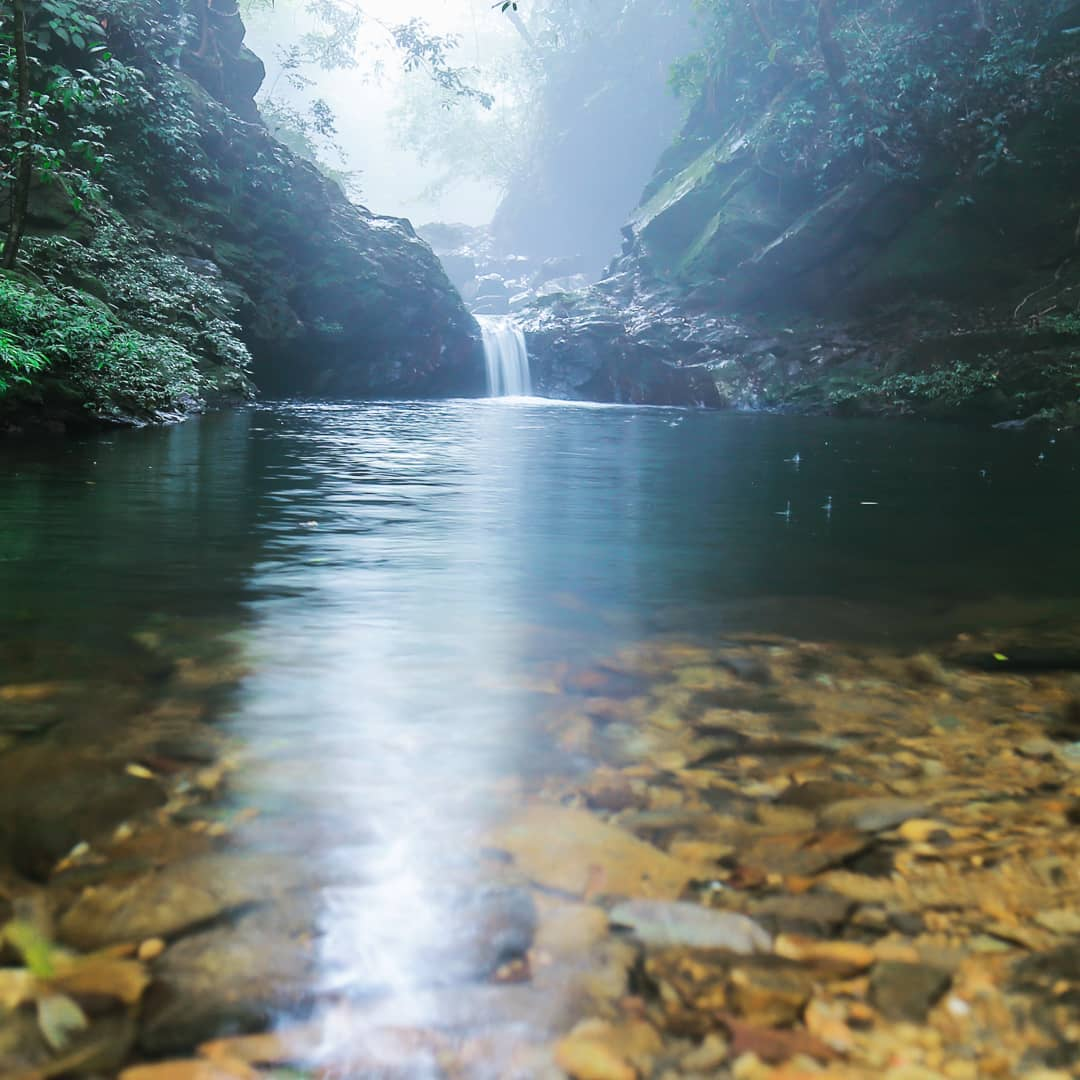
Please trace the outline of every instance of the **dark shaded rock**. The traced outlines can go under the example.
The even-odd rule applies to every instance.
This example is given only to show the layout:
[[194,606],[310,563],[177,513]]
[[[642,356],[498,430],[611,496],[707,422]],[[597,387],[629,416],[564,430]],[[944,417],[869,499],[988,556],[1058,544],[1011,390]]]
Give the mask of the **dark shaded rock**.
[[925,921],[921,915],[915,912],[889,911],[887,915],[887,923],[890,928],[901,934],[914,938],[925,932]]
[[895,868],[895,852],[887,845],[876,843],[871,845],[865,850],[856,854],[845,866],[852,872],[875,878],[887,878],[892,874]]
[[1031,1016],[1049,1037],[1047,1046],[1034,1052],[1045,1065],[1067,1069],[1076,1059],[1075,1019],[1080,1015],[1080,944],[1075,941],[1054,949],[1025,957],[1014,965],[1009,980],[1009,989],[1030,997]]
[[223,741],[209,733],[194,733],[187,735],[165,736],[155,741],[149,749],[150,754],[172,761],[185,763],[208,764],[217,760],[223,750]]
[[348,201],[338,184],[278,143],[264,127],[253,99],[266,74],[262,61],[243,45],[244,25],[238,13],[213,14],[207,30],[213,47],[183,53],[184,89],[199,121],[201,148],[216,170],[211,181],[189,184],[180,202],[172,191],[155,191],[138,216],[164,246],[184,256],[213,262],[238,303],[244,339],[252,352],[256,384],[265,391],[286,394],[357,395],[419,395],[484,393],[484,367],[478,329],[436,258],[406,220],[380,216]]
[[718,658],[718,663],[740,678],[752,683],[767,687],[776,681],[767,662],[762,657],[741,655],[729,652],[723,652]]
[[1015,988],[1030,991],[1042,989],[1048,992],[1057,984],[1063,981],[1071,986],[1080,1002],[1080,942],[1072,942],[1054,949],[1028,956],[1017,962],[1013,969],[1012,984]]
[[8,858],[19,872],[35,880],[45,880],[55,863],[81,841],[92,841],[121,823],[165,802],[165,794],[156,782],[128,775],[121,765],[97,757],[63,751],[54,746],[34,745],[11,751],[0,759],[0,857]]
[[27,1073],[33,1074],[33,1070],[44,1065],[52,1055],[41,1034],[34,1013],[26,1009],[5,1011],[0,1018],[0,1075],[17,1076]]
[[808,934],[824,937],[832,936],[847,920],[856,905],[848,898],[831,892],[811,892],[800,896],[780,894],[751,900],[749,910],[751,914],[775,932]]
[[708,368],[697,355],[701,345],[688,345],[680,340],[676,329],[657,320],[638,327],[633,309],[627,309],[616,288],[595,288],[579,293],[559,293],[539,301],[519,318],[525,332],[536,391],[550,397],[620,403],[718,407],[723,403]]
[[[243,329],[254,358],[256,383],[266,392],[335,395],[484,393],[485,379],[478,329],[429,248],[418,238],[407,221],[378,216],[348,202],[336,184],[326,179],[310,164],[288,154],[264,130],[255,127],[216,149],[215,157],[228,182],[203,205],[199,223],[208,229],[201,237],[227,279],[237,284],[252,301]],[[284,198],[279,202],[251,185],[259,169],[273,171]]]
[[776,800],[778,804],[812,810],[816,810],[831,803],[858,797],[863,794],[863,789],[851,784],[824,780],[812,780],[802,783],[792,784],[781,793]]
[[1066,703],[1059,718],[1051,724],[1048,733],[1055,738],[1070,741],[1080,741],[1080,699],[1075,698]]
[[692,715],[701,713],[709,709],[721,709],[767,713],[773,716],[787,715],[803,712],[805,707],[786,700],[779,694],[739,686],[696,692],[689,703],[688,710]]
[[283,1014],[302,1010],[314,1000],[318,969],[318,942],[314,917],[302,905],[294,903],[284,907],[265,908],[244,915],[232,925],[217,927],[192,935],[169,948],[153,966],[154,979],[145,1000],[138,1044],[149,1054],[178,1053],[216,1036],[254,1032],[265,1028]]
[[0,735],[11,736],[29,735],[42,733],[60,721],[61,717],[54,705],[48,702],[16,703],[0,702]]
[[930,1010],[944,995],[951,984],[951,975],[941,969],[926,965],[895,962],[878,963],[871,974],[870,987],[870,1001],[889,1020],[920,1022],[924,1020]]

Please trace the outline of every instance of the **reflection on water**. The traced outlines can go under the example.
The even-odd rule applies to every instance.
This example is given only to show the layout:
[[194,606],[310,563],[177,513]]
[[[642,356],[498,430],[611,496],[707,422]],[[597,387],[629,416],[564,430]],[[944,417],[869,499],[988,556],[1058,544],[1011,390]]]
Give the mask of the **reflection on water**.
[[[238,766],[228,794],[233,804],[260,811],[234,842],[303,859],[316,881],[322,991],[353,1000],[390,999],[380,1024],[421,1026],[447,1004],[437,991],[496,969],[530,930],[518,882],[485,850],[484,838],[542,778],[583,770],[596,750],[548,735],[576,672],[642,638],[750,630],[900,644],[943,638],[998,617],[1011,623],[1052,620],[1080,595],[1080,565],[1075,558],[1077,447],[1042,437],[973,433],[934,427],[487,401],[410,404],[289,405],[206,419],[166,431],[125,433],[38,450],[8,445],[0,487],[0,580],[3,681],[110,678],[101,666],[132,667],[157,620],[191,619],[209,642],[224,629],[243,653],[244,678],[206,691],[198,708],[238,742]],[[144,694],[118,718],[100,701],[93,719],[105,733],[147,710],[161,687],[149,673]],[[326,1025],[324,1052],[330,1061],[356,1032],[354,1017]]]

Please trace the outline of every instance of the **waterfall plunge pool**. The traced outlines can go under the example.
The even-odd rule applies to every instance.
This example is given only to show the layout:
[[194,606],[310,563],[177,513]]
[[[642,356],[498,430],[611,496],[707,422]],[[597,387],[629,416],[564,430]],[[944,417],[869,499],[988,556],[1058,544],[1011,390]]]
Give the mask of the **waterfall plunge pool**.
[[[702,828],[720,830],[745,864],[761,826],[754,800],[797,776],[847,770],[848,783],[879,784],[859,769],[888,773],[893,738],[918,739],[934,709],[953,726],[951,738],[1005,709],[1012,682],[988,691],[985,676],[909,675],[903,658],[995,632],[1004,640],[1076,639],[1080,568],[1075,553],[1078,446],[1064,439],[898,424],[492,400],[470,402],[285,404],[203,418],[175,427],[0,449],[0,787],[21,824],[2,856],[64,909],[75,879],[96,882],[98,898],[58,924],[84,946],[160,935],[171,943],[153,969],[181,1005],[147,1004],[140,1039],[155,1054],[186,1054],[217,1030],[249,1030],[273,1016],[299,1047],[291,1056],[339,1075],[436,1076],[449,1055],[463,1076],[543,1076],[553,1044],[581,1016],[617,1009],[628,955],[593,919],[630,887],[602,829],[633,830],[649,850],[686,865]],[[154,913],[104,928],[93,904],[150,870],[159,890],[218,897],[215,916]],[[761,739],[787,739],[798,764],[749,750]],[[650,868],[652,890],[672,864]],[[1025,688],[1029,705],[1052,692]],[[124,812],[109,818],[103,792]]]

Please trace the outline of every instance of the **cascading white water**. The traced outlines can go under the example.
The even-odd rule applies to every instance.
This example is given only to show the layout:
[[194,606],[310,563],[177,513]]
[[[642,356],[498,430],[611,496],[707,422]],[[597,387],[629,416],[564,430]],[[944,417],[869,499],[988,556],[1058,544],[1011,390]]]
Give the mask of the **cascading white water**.
[[481,328],[487,370],[489,394],[494,397],[529,396],[533,393],[524,333],[509,318],[493,316],[476,316]]

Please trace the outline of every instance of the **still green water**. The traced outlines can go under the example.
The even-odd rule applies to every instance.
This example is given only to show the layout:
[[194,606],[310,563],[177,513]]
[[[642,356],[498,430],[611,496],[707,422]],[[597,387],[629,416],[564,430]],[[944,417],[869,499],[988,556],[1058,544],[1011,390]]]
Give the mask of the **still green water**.
[[289,405],[208,417],[180,426],[38,445],[0,445],[0,622],[8,648],[120,647],[150,615],[222,617],[306,650],[328,617],[347,619],[356,660],[380,643],[401,642],[409,669],[442,663],[466,641],[505,654],[513,626],[580,629],[591,620],[627,631],[717,623],[822,636],[871,634],[887,638],[940,633],[969,605],[1018,600],[1033,605],[1079,595],[1080,445],[1074,440],[908,424],[480,401],[437,403]]

